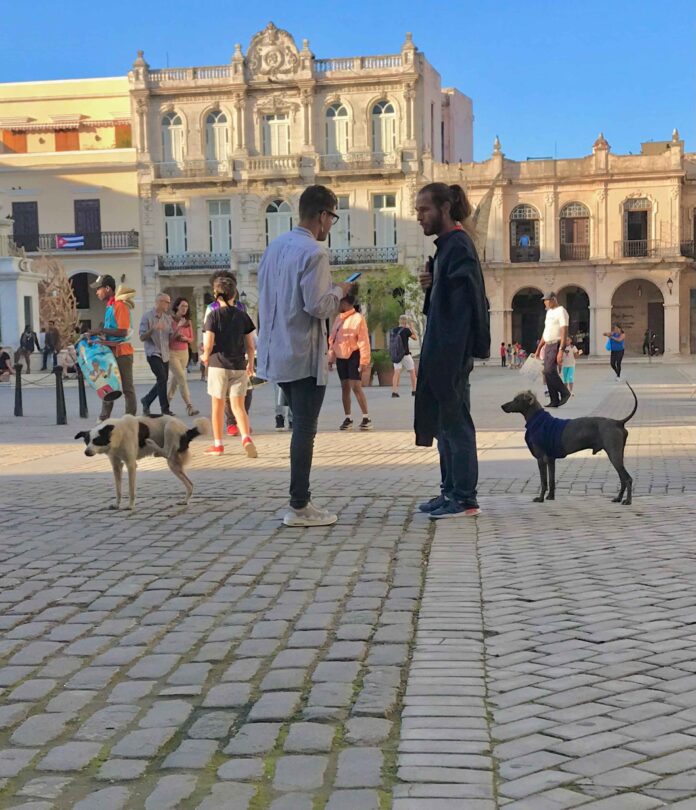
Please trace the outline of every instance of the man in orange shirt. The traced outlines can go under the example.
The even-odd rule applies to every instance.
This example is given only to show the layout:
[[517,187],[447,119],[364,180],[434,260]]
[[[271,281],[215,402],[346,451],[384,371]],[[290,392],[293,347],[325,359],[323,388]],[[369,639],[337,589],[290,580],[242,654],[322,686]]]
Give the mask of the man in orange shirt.
[[[133,376],[133,360],[134,350],[130,340],[132,328],[130,310],[133,306],[132,298],[135,291],[123,287],[119,288],[119,296],[115,292],[116,286],[114,278],[109,275],[100,275],[95,282],[90,285],[95,290],[98,299],[107,303],[103,327],[89,332],[90,336],[100,336],[100,342],[109,347],[114,354],[120,373],[123,393],[125,400],[125,410],[127,414],[136,415],[137,408]],[[113,401],[102,400],[102,406],[99,420],[104,421],[111,416]]]

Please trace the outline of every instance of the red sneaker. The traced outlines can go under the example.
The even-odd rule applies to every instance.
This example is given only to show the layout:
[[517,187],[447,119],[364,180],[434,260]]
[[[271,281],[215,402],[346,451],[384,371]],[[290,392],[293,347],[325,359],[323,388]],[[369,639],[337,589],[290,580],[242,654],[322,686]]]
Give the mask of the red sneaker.
[[224,453],[224,447],[221,445],[212,445],[203,452],[208,455],[219,456]]
[[231,436],[239,436],[240,434],[239,428],[235,425],[229,425],[227,428],[227,434]]
[[248,458],[257,458],[258,455],[257,450],[251,438],[247,436],[242,440],[242,446]]

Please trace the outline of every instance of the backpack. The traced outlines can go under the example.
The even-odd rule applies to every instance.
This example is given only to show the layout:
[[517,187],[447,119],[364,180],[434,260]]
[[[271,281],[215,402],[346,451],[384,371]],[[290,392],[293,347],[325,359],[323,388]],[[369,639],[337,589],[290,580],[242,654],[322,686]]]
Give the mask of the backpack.
[[20,343],[21,348],[29,352],[33,352],[34,346],[34,332],[26,333],[26,332],[21,334]]
[[390,330],[389,335],[389,351],[392,362],[396,364],[402,361],[406,353],[403,340],[401,334],[401,327],[395,327]]

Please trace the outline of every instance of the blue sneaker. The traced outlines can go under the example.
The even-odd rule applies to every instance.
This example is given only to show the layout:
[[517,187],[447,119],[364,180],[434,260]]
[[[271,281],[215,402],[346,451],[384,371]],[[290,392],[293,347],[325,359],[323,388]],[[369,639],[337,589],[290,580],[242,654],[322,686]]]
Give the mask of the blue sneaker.
[[442,494],[433,498],[426,502],[422,503],[418,506],[418,511],[428,514],[439,508],[443,507],[447,502],[446,498]]
[[444,505],[430,512],[429,517],[434,520],[450,518],[467,517],[473,517],[480,514],[481,510],[478,506],[474,507],[468,507],[455,501],[447,501]]

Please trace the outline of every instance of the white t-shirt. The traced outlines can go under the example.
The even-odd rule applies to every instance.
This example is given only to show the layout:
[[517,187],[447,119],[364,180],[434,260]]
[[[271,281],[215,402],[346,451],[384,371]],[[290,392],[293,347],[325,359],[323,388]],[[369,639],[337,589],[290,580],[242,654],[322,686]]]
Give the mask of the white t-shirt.
[[545,326],[542,337],[545,343],[550,343],[559,342],[561,338],[561,329],[568,326],[569,322],[569,317],[567,311],[560,304],[555,307],[548,309],[546,313]]
[[576,352],[578,351],[575,346],[568,346],[563,349],[563,354],[562,367],[569,368],[574,368],[576,365]]

